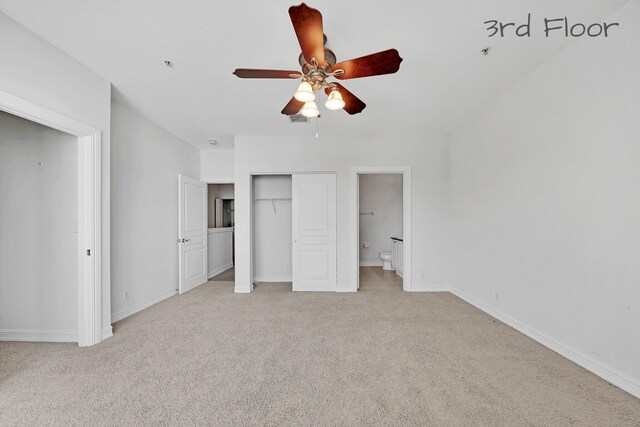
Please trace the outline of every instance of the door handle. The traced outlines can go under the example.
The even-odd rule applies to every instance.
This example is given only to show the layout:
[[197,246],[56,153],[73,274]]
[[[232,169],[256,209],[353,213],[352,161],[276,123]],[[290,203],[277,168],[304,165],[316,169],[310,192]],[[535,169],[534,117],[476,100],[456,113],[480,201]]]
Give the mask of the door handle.
[[178,239],[179,244],[180,243],[184,243],[190,241],[191,241],[191,239],[187,239],[183,238],[182,239]]

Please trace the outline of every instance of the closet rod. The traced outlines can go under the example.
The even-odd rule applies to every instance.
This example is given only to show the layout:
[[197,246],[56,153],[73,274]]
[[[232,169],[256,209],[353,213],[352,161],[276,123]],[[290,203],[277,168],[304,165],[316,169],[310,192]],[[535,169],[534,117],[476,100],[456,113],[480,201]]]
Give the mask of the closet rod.
[[293,199],[291,198],[253,198],[254,202],[257,201],[290,201]]

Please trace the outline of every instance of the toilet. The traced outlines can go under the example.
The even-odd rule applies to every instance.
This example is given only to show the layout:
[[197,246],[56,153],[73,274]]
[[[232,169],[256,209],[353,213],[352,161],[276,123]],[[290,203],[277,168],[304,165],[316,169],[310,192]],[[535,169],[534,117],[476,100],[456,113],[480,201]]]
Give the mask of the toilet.
[[383,270],[393,270],[392,265],[392,253],[390,252],[381,252],[379,253],[379,257],[383,262]]

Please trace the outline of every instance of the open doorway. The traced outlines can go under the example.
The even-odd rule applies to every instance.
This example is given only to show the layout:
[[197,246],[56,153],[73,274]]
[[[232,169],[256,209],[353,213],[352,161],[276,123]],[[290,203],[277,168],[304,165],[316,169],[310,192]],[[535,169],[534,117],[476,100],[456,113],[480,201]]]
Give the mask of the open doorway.
[[50,341],[77,342],[82,346],[92,345],[111,335],[111,326],[103,330],[101,299],[100,200],[100,131],[24,100],[0,91],[0,170],[2,174],[0,188],[2,207],[0,211],[0,234],[4,243],[0,250],[0,308],[0,341]]
[[354,167],[351,173],[351,221],[353,233],[351,241],[352,261],[352,279],[350,291],[370,289],[396,289],[411,292],[411,167]]
[[77,138],[67,134],[10,114],[0,111],[0,220],[0,331],[30,331],[47,341],[77,341],[78,319],[78,239]]
[[359,174],[359,268],[360,272],[358,290],[402,290],[402,286],[403,204],[403,174],[372,174]]
[[214,184],[209,183],[208,189],[208,280],[216,282],[235,282],[235,194],[234,184],[230,183]]

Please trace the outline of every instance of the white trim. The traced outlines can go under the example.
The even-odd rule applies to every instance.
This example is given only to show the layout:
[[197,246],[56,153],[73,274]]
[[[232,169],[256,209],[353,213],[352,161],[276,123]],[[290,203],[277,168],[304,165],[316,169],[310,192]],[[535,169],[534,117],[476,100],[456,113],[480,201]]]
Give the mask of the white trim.
[[258,277],[254,277],[253,282],[256,283],[265,283],[286,282],[292,282],[292,276],[256,276]]
[[251,288],[245,287],[241,287],[235,286],[234,289],[234,293],[244,294],[248,294],[251,293]]
[[142,302],[129,307],[111,315],[111,322],[114,323],[132,315],[143,310],[152,306],[174,295],[178,294],[177,288],[172,290],[167,291],[157,296],[148,299]]
[[[0,90],[0,110],[78,137],[78,288],[78,331],[76,335],[79,346],[89,346],[102,341],[102,249],[101,245],[102,217],[101,202],[102,196],[101,131],[95,128],[7,92]],[[87,250],[91,250],[91,256],[86,255]]]
[[0,329],[0,341],[43,342],[78,342],[78,336],[77,332],[71,331],[53,331],[39,330],[17,329]]
[[350,174],[350,196],[351,204],[349,213],[351,229],[350,255],[351,259],[350,267],[351,271],[351,281],[349,288],[354,292],[358,290],[359,276],[359,174],[403,174],[403,241],[403,291],[412,291],[412,251],[411,208],[411,186],[412,182],[411,173],[411,167],[407,166],[380,166],[378,167],[352,167]]
[[361,261],[359,262],[359,266],[364,267],[382,267],[383,265],[383,261],[381,260],[377,260],[379,261]]
[[449,292],[450,290],[449,285],[443,285],[423,283],[413,282],[410,292]]
[[234,227],[222,227],[218,228],[208,228],[208,234],[212,234],[223,233],[232,232],[234,231]]
[[104,340],[113,336],[113,329],[111,325],[102,330],[102,340]]
[[216,269],[208,272],[208,279],[210,279],[234,267],[233,263],[231,263],[227,265]]
[[200,178],[200,180],[208,184],[234,184],[234,178],[232,177],[226,177],[224,178]]
[[640,398],[640,380],[628,377],[605,365],[593,359],[589,356],[542,333],[533,328],[502,312],[493,308],[468,294],[456,288],[450,288],[451,293],[484,312],[517,330],[525,335],[557,353],[618,387],[635,396]]

